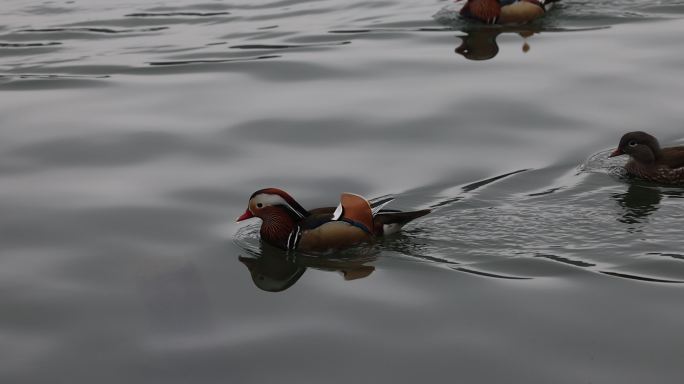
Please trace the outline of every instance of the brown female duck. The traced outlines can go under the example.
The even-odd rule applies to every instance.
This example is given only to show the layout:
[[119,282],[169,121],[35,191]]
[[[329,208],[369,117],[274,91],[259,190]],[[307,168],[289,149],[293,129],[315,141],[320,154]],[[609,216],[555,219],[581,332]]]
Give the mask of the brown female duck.
[[667,184],[684,184],[684,146],[661,148],[657,139],[648,133],[638,131],[626,133],[622,137],[618,147],[613,151],[609,157],[624,155],[629,155],[630,159],[625,166],[628,173],[641,178],[658,183]]
[[430,212],[428,209],[410,212],[381,209],[394,198],[383,198],[369,201],[360,196],[349,193],[342,193],[339,206],[306,210],[285,191],[275,188],[266,188],[254,192],[250,198],[247,209],[237,220],[238,222],[254,217],[262,218],[260,234],[263,241],[284,250],[320,251],[331,249],[343,249],[385,235],[399,231],[407,223]]

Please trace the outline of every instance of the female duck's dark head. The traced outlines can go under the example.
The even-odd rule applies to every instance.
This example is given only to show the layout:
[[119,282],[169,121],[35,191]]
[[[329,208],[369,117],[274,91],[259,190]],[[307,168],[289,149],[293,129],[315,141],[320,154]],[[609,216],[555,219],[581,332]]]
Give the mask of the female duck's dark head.
[[637,162],[645,164],[653,164],[660,156],[661,148],[656,138],[649,134],[641,131],[637,131],[635,132],[630,132],[623,135],[617,148],[613,151],[609,157],[612,157],[626,154],[633,158]]

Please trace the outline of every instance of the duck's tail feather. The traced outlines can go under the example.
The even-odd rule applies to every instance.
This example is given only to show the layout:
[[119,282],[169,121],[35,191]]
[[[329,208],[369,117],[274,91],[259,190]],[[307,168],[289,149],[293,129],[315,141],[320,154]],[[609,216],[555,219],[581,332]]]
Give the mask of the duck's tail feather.
[[388,235],[399,231],[406,224],[413,220],[426,215],[432,211],[429,209],[425,209],[423,210],[404,212],[396,212],[384,211],[377,214],[374,219],[374,232],[378,235]]
[[372,211],[372,215],[375,216],[381,211],[384,206],[391,202],[395,199],[393,195],[385,195],[383,196],[382,196],[371,199],[368,201],[370,205]]

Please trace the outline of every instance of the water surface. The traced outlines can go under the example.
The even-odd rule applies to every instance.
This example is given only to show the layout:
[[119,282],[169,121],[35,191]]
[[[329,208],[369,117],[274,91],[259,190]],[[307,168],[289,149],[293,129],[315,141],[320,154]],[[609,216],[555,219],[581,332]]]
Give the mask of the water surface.
[[[679,383],[684,372],[681,330],[684,271],[684,188],[659,186],[620,176],[623,159],[606,159],[624,131],[649,130],[665,145],[683,144],[682,118],[684,1],[563,1],[542,21],[520,28],[483,27],[459,20],[450,1],[175,1],[87,0],[44,2],[5,0],[0,31],[0,236],[0,335],[2,342],[1,382],[139,383],[392,382],[434,381],[556,383]],[[306,207],[333,205],[342,190],[372,196],[395,193],[394,209],[434,208],[434,213],[415,222],[404,233],[369,246],[324,258],[283,254],[259,243],[254,225],[233,224],[253,191],[269,185],[286,189]]]

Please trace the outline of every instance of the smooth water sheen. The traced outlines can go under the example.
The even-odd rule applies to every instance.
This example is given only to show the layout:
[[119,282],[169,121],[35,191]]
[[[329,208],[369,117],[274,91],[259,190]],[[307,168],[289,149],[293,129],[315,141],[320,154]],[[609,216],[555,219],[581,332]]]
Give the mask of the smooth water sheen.
[[[454,3],[436,0],[398,1],[287,0],[263,1],[3,0],[0,34],[0,328],[1,383],[388,383],[445,382],[486,383],[680,383],[684,374],[684,233],[684,188],[659,186],[623,177],[620,167],[626,158],[606,158],[624,132],[645,129],[666,145],[684,144],[683,79],[684,1],[620,0],[604,1],[564,0],[541,21],[523,27],[486,27],[460,20]],[[434,208],[434,212],[407,227],[403,233],[371,245],[326,255],[286,254],[258,242],[258,222],[234,224],[253,190],[271,186],[284,188],[306,207],[334,205],[343,190],[371,197],[396,193],[393,209]]]

